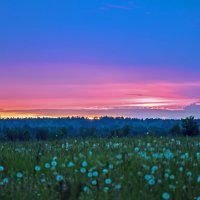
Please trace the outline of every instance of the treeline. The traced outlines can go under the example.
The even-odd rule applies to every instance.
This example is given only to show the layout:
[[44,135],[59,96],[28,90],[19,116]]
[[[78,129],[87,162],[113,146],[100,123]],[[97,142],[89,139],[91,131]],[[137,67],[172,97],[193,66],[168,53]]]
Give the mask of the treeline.
[[159,136],[182,135],[194,136],[199,135],[199,130],[200,120],[197,120],[193,117],[189,117],[185,119],[179,120],[146,119],[117,118],[107,117],[103,117],[99,119],[90,120],[88,119],[75,117],[73,118],[63,118],[53,119],[49,118],[27,119],[0,119],[0,141],[18,141],[41,140],[55,140],[67,138],[71,137],[78,138],[93,138],[104,137],[108,138],[117,137],[129,137],[149,135]]

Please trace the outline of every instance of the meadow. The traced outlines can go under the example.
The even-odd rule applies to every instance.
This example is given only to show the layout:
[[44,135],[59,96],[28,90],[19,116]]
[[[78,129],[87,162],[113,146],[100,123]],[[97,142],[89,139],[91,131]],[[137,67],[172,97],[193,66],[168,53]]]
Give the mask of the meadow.
[[169,200],[200,200],[200,137],[155,137],[145,136],[143,137],[105,139],[68,139],[60,141],[50,141],[14,142],[4,142],[0,143],[0,200],[8,200],[30,200],[35,199],[53,200],[58,199],[63,200],[68,199],[93,200],[91,199],[142,200]]

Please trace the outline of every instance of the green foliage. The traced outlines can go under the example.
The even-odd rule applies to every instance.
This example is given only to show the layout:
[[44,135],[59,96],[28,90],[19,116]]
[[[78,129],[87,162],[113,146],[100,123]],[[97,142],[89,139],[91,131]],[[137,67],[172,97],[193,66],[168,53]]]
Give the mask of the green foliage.
[[103,199],[107,200],[118,199],[142,200],[146,199],[161,200],[164,194],[172,199],[181,200],[185,199],[189,200],[196,199],[200,196],[200,178],[199,169],[200,155],[199,148],[200,138],[177,137],[174,139],[171,137],[140,137],[136,138],[90,139],[81,140],[73,139],[50,142],[44,141],[34,142],[0,143],[1,152],[0,157],[0,200],[12,199],[19,200],[42,200],[46,199],[53,200],[91,200],[95,199],[99,200]]
[[97,131],[95,127],[80,127],[80,131],[79,136],[83,138],[93,138],[97,137]]
[[39,140],[47,140],[49,137],[49,132],[48,128],[40,127],[42,128],[37,128],[36,131],[36,139]]
[[174,136],[180,136],[182,132],[181,129],[180,125],[178,124],[180,123],[177,123],[173,126],[172,127],[170,130],[170,133]]
[[118,128],[116,127],[112,130],[110,132],[109,137],[116,137],[121,138],[129,136],[131,132],[131,130],[130,126],[126,125],[125,124],[122,128]]
[[15,128],[5,128],[3,133],[4,135],[5,140],[14,141],[18,140],[18,134]]
[[197,121],[195,120],[193,116],[189,116],[191,117],[187,117],[186,119],[182,119],[182,122],[183,134],[189,136],[195,136],[199,134],[199,130]]

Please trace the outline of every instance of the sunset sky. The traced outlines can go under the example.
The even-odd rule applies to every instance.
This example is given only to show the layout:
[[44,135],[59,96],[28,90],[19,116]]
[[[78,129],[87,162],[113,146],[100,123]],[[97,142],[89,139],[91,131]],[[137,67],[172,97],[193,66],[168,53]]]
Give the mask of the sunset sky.
[[48,116],[52,117],[74,115],[93,116],[110,115],[119,116],[142,117],[140,113],[145,117],[167,117],[166,112],[178,114],[171,115],[176,118],[186,116],[182,112],[191,107],[190,112],[200,118],[200,5],[200,1],[194,0],[189,1],[169,0],[91,0],[36,0],[32,1],[22,0],[0,0],[0,117],[26,117]]

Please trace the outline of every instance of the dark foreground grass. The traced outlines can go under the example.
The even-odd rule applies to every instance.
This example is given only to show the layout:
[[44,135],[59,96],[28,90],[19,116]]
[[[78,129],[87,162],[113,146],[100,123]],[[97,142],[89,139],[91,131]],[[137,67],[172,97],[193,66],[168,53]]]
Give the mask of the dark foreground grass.
[[144,138],[118,139],[107,139],[69,140],[53,142],[6,143],[0,143],[0,199],[27,200],[37,199],[52,200],[59,199],[63,200],[74,199],[88,200],[92,199],[141,200],[156,200],[160,199],[185,200],[200,200],[200,138],[172,138],[142,137]]

